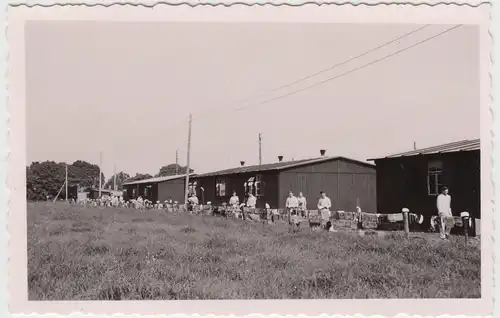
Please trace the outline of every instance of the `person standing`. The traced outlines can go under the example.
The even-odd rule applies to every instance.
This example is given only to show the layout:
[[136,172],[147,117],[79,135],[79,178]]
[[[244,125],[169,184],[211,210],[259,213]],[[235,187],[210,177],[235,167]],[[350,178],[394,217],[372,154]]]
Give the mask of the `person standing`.
[[[255,208],[256,208],[256,203],[257,199],[251,192],[250,194],[249,192],[247,201],[246,206],[249,210],[250,209],[252,210],[247,213],[253,213]],[[242,207],[242,211],[241,211],[243,219],[243,220],[247,220],[247,216],[244,207]]]
[[307,201],[305,197],[304,197],[302,192],[299,192],[298,203],[298,208],[300,213],[302,217],[304,217],[306,216],[307,206]]
[[229,204],[231,211],[233,214],[238,212],[239,208],[239,198],[236,193],[237,192],[233,191],[233,194],[229,201]]
[[454,225],[454,219],[452,214],[451,205],[451,196],[449,195],[449,191],[448,187],[444,186],[441,190],[441,192],[438,196],[436,201],[438,213],[439,220],[440,238],[444,240],[448,240],[450,235],[451,230]]
[[330,210],[331,206],[331,201],[327,196],[325,192],[321,191],[320,194],[320,198],[319,198],[317,207],[321,216],[322,224],[325,228],[331,226],[330,216],[331,216]]
[[249,208],[255,208],[256,206],[256,202],[257,200],[255,196],[251,193],[248,196],[248,197],[246,205]]
[[299,224],[298,219],[298,211],[299,203],[298,199],[294,195],[292,191],[291,190],[285,204],[287,211],[287,212],[289,219],[289,223],[292,224],[297,225]]
[[197,206],[199,203],[199,201],[197,197],[193,192],[190,197],[188,199],[188,211],[191,213],[197,212]]

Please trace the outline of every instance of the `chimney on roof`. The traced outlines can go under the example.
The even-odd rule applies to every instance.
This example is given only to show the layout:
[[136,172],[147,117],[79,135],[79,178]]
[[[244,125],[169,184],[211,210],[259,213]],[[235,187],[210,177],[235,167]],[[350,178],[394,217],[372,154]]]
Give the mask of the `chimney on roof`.
[[417,148],[416,143],[414,140],[414,144],[413,147],[415,151]]
[[283,158],[283,156],[278,156],[279,163],[280,162],[282,162]]
[[321,148],[320,153],[321,157],[325,156],[326,150],[322,149]]
[[244,166],[245,165],[245,161],[240,161],[241,166]]

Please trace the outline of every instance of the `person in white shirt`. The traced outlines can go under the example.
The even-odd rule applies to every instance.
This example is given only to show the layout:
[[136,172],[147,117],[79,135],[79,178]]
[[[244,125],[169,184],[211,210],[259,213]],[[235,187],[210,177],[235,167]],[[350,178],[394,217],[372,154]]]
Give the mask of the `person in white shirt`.
[[296,198],[291,190],[289,193],[289,195],[286,201],[286,208],[290,208],[289,209],[293,208],[297,208],[299,207],[299,203],[297,197]]
[[326,210],[330,211],[329,210],[331,207],[331,202],[329,198],[327,197],[325,192],[321,191],[320,194],[320,196],[317,207],[319,208],[317,209],[321,211]]
[[247,198],[247,202],[246,206],[249,208],[255,208],[256,206],[256,200],[257,200],[255,196],[251,193],[250,192],[248,199]]
[[297,225],[299,224],[298,215],[298,211],[299,203],[298,199],[294,195],[292,191],[291,190],[285,204],[287,211],[287,213],[289,217],[289,223],[292,224]]
[[331,205],[331,200],[327,197],[325,192],[321,191],[320,194],[320,198],[319,198],[317,207],[321,216],[323,226],[327,227],[330,221],[329,220],[331,215],[330,211]]
[[196,195],[192,194],[188,199],[188,212],[189,210],[192,214],[194,212],[195,208],[199,203],[199,201]]
[[440,233],[440,238],[444,240],[448,240],[450,235],[451,230],[454,225],[454,219],[452,214],[451,205],[451,196],[449,195],[449,191],[448,187],[443,187],[440,193],[437,198],[437,208],[440,226],[439,225]]
[[192,194],[188,199],[188,202],[194,205],[200,204],[199,203],[199,201],[196,195]]
[[144,206],[144,201],[142,197],[143,196],[139,196],[139,197],[136,201],[136,209],[142,209]]
[[299,207],[299,211],[302,217],[305,217],[306,215],[307,205],[307,201],[305,197],[304,197],[302,192],[300,192],[299,195],[298,199]]
[[238,207],[239,205],[239,198],[236,193],[235,190],[232,195],[232,196],[229,201],[229,205],[234,208],[234,207]]
[[[249,209],[254,209],[256,208],[256,204],[257,198],[251,193],[249,193],[248,196],[246,204],[246,207]],[[254,213],[252,212],[247,210],[246,212],[245,209],[245,205],[244,203],[240,205],[241,211],[241,215],[244,221],[245,220],[250,220],[248,213]]]

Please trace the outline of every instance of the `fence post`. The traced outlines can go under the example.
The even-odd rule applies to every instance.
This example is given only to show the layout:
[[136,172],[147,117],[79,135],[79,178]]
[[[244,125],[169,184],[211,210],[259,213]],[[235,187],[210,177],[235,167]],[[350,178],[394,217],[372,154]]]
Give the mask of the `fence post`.
[[460,214],[460,215],[462,219],[463,228],[465,240],[465,243],[467,246],[468,242],[468,237],[469,223],[470,217],[468,212],[466,211],[465,211]]
[[356,208],[357,227],[358,230],[362,230],[363,228],[362,211],[359,205]]
[[408,239],[409,235],[409,209],[407,208],[403,208],[402,211],[403,216],[404,228],[405,234]]

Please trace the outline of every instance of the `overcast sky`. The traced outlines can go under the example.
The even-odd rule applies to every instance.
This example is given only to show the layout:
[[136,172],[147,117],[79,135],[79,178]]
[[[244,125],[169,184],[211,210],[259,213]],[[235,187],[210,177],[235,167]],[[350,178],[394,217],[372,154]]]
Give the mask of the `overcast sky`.
[[279,91],[265,92],[330,67],[421,27],[417,25],[342,24],[142,23],[41,21],[28,23],[26,28],[27,108],[27,162],[48,160],[72,162],[79,159],[99,163],[99,151],[103,150],[103,168],[107,178],[113,173],[113,166],[128,173],[157,173],[161,166],[175,162],[175,152],[179,149],[179,164],[186,165],[188,114],[193,113],[191,168],[201,172],[238,166],[241,159],[252,165],[258,163],[258,132],[262,134],[262,162],[275,162],[280,154],[286,159],[317,157],[320,149],[327,149],[327,155],[339,155],[361,160],[413,149],[414,140],[419,147],[479,137],[479,48],[478,29],[473,26],[463,26],[399,54],[312,88],[260,105],[262,101],[270,100],[359,67],[448,29],[448,25],[432,25],[398,42],[324,73]]

